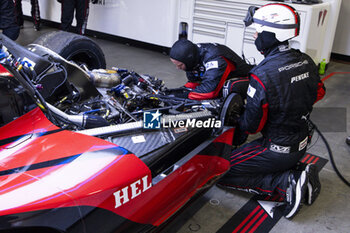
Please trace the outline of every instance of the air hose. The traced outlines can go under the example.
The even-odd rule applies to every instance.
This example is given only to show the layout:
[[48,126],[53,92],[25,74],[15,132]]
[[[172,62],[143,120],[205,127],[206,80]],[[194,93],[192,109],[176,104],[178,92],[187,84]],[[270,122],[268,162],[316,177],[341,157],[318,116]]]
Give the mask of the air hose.
[[345,179],[338,169],[335,163],[333,155],[330,147],[326,139],[322,133],[320,131],[315,124],[313,124],[316,131],[320,136],[325,144],[329,154],[329,156],[331,163],[332,166],[338,176],[346,185],[350,187],[350,182]]

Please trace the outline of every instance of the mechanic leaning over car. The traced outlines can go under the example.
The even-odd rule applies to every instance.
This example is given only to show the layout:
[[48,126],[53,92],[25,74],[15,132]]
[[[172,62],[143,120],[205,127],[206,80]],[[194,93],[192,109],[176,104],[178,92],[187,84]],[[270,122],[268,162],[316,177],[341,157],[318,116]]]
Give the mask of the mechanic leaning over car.
[[[248,73],[253,66],[248,64],[243,60],[234,52],[224,45],[212,43],[205,43],[195,44],[188,40],[184,39],[180,39],[174,43],[170,51],[170,59],[178,69],[185,70],[188,81],[183,88],[175,89],[169,91],[168,94],[173,94],[177,97],[199,100],[210,99],[218,97],[224,85],[229,89],[229,92],[236,92],[240,93],[244,96],[246,92],[249,81],[247,77]],[[230,82],[224,83],[228,80],[232,80]]]
[[[81,35],[84,35],[86,30],[89,12],[89,2],[90,0],[56,0],[61,3],[61,22],[60,29],[64,31],[70,31],[72,22],[73,21],[74,11],[77,11],[75,12],[76,24],[76,28],[75,33],[77,33]],[[96,4],[99,0],[91,0],[92,4]]]
[[314,103],[323,98],[325,92],[325,88],[319,76],[317,67],[310,57],[298,50],[290,48],[288,40],[298,35],[300,26],[300,17],[293,7],[283,4],[269,4],[258,8],[250,6],[245,22],[246,26],[253,25],[257,31],[255,35],[255,46],[264,55],[265,59],[250,71],[250,80],[247,95],[247,103],[244,111],[237,121],[240,130],[253,134],[261,131],[262,137],[245,145],[233,151],[230,158],[231,167],[228,173],[219,181],[218,186],[243,190],[263,195],[275,195],[283,198],[286,204],[284,214],[286,218],[291,218],[296,214],[304,202],[310,205],[316,200],[321,188],[315,164],[303,166],[298,162],[306,152],[306,147],[311,134],[308,125],[310,123],[309,118]]
[[19,35],[20,29],[16,22],[14,11],[14,4],[13,0],[0,0],[0,30],[1,28],[3,34],[10,38],[10,39],[15,40],[17,39]]

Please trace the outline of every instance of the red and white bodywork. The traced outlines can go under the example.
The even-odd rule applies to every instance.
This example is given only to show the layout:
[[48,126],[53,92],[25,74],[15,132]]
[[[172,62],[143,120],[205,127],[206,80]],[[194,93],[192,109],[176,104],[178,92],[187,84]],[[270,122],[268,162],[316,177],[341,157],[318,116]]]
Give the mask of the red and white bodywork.
[[[129,151],[117,145],[99,138],[61,129],[51,123],[45,116],[40,109],[36,108],[30,112],[0,128],[0,229],[15,230],[19,228],[36,229],[42,227],[62,232],[89,232],[114,232],[135,230],[140,231],[150,230],[160,225],[176,212],[210,181],[223,175],[229,169],[229,162],[222,157],[228,153],[231,145],[234,130],[230,129],[205,145],[198,153],[184,157],[169,170],[155,176],[156,172],[141,159]],[[187,145],[183,139],[180,144]]]

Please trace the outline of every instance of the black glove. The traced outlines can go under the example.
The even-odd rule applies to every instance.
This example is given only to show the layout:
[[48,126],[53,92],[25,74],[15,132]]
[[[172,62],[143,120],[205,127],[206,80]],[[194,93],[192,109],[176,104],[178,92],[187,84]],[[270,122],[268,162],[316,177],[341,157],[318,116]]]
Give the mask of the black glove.
[[188,98],[188,96],[190,92],[189,90],[183,89],[183,90],[179,92],[175,92],[174,95],[175,97],[182,98]]

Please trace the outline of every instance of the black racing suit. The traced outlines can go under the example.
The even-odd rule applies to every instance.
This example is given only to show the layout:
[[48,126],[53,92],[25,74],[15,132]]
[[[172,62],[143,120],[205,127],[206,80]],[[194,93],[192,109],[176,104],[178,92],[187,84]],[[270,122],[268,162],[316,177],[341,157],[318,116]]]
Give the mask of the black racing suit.
[[13,40],[17,39],[19,35],[19,27],[16,23],[16,21],[14,11],[14,4],[12,0],[0,0],[0,29],[3,29],[2,33],[8,37]]
[[75,15],[77,24],[76,26],[76,30],[75,32],[82,35],[85,34],[89,12],[89,0],[61,0],[62,7],[61,14],[61,24],[60,29],[66,31],[70,31],[71,26],[73,19],[74,14],[74,10],[76,11]]
[[[40,11],[39,4],[38,0],[31,0],[31,14],[33,21],[34,26],[39,29],[40,25],[40,20],[41,22],[40,15]],[[24,21],[23,18],[22,4],[22,0],[14,0],[15,7],[16,21],[19,26],[23,26]]]
[[227,47],[223,45],[211,43],[200,43],[202,44],[197,44],[199,48],[200,62],[198,66],[194,70],[185,72],[189,82],[184,86],[193,89],[188,95],[188,98],[198,100],[211,99],[217,97],[221,92],[223,86],[226,80],[237,77],[242,78],[240,84],[244,83],[241,89],[246,90],[248,83],[247,75],[253,66],[249,65],[237,55],[237,54]]
[[262,132],[262,137],[233,151],[230,158],[231,167],[229,172],[220,182],[224,185],[257,193],[270,195],[279,194],[283,199],[288,185],[288,178],[293,168],[305,153],[308,139],[308,131],[307,120],[313,108],[313,104],[324,96],[325,89],[319,76],[317,67],[311,58],[298,50],[290,49],[288,43],[282,43],[271,50],[260,64],[251,70],[249,77],[250,81],[247,93],[247,102],[245,111],[239,120],[239,129],[251,133]]

